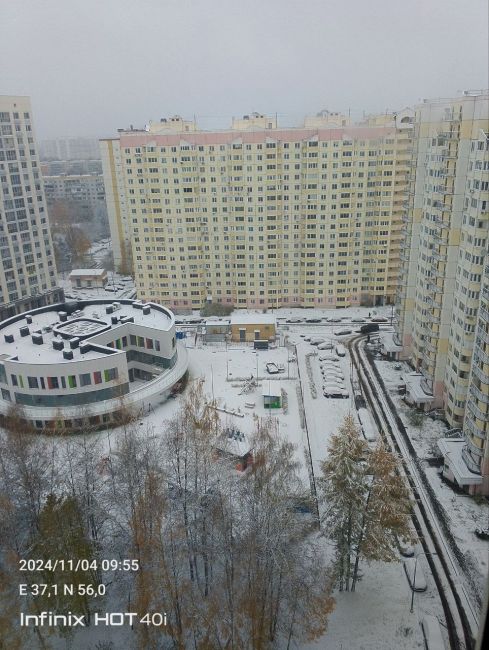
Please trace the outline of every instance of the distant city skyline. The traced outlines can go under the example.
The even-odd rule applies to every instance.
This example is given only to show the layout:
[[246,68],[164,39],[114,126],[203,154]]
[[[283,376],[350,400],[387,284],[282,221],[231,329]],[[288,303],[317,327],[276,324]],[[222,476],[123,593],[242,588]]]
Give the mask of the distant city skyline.
[[[223,128],[233,118],[255,110],[268,114],[278,114],[280,124],[295,126],[303,117],[325,109],[352,113],[352,117],[412,106],[424,98],[454,97],[464,90],[487,87],[487,2],[476,0],[463,4],[456,0],[414,0],[408,4],[383,0],[368,3],[358,0],[306,0],[303,4],[287,0],[236,2],[209,0],[205,3],[149,0],[107,0],[102,3],[90,0],[80,5],[53,0],[41,3],[25,0],[21,3],[3,3],[0,27],[0,58],[2,62],[2,93],[31,97],[39,140],[62,136],[106,137],[131,124],[138,127],[163,116],[177,114],[191,120],[195,114],[203,129]],[[28,46],[19,47],[19,32]]]

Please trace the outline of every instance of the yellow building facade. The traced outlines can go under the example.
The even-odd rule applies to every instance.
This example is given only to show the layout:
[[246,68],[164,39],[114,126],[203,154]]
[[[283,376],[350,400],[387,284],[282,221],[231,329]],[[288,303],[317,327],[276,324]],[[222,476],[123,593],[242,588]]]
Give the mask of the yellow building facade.
[[[426,102],[416,108],[411,181],[406,203],[400,274],[396,305],[395,341],[403,346],[402,357],[409,359],[422,376],[421,387],[430,399],[424,408],[442,408],[451,427],[463,429],[467,442],[463,456],[469,471],[467,482],[471,490],[489,492],[489,468],[487,446],[489,414],[489,367],[485,341],[487,337],[485,316],[487,312],[484,267],[487,263],[487,248],[489,240],[489,97],[487,93],[478,92],[455,99]],[[482,475],[477,488],[469,472]]]
[[338,307],[392,303],[398,276],[404,196],[409,178],[413,127],[408,113],[400,120],[397,115],[383,116],[380,124],[371,119],[362,124],[350,125],[348,119],[324,112],[313,119],[314,128],[278,128],[276,120],[256,113],[233,122],[233,129],[210,132],[199,130],[194,123],[175,118],[150,125],[145,130],[120,131],[118,138],[101,141],[109,216],[116,258],[124,259],[123,248],[130,246],[138,296],[143,299],[160,302],[180,311],[200,308],[207,299],[241,308],[294,307]]

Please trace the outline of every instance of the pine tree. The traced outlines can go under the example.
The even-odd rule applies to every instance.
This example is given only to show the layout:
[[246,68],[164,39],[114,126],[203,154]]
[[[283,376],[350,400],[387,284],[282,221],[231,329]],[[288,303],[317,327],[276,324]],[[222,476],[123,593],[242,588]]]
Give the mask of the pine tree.
[[322,476],[320,483],[325,511],[322,520],[326,535],[333,540],[336,550],[336,569],[340,591],[350,589],[354,558],[360,539],[369,482],[365,469],[365,459],[367,452],[367,444],[361,437],[360,431],[352,414],[347,414],[337,433],[332,436],[328,448],[328,457],[322,464]]

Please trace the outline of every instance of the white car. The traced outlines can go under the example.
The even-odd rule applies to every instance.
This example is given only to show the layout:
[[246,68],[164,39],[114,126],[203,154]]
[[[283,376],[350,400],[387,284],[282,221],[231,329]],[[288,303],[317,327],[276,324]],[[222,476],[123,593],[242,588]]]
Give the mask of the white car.
[[323,377],[328,378],[326,377],[335,378],[339,380],[344,381],[344,377],[343,373],[339,372],[335,372],[330,370],[325,370],[321,373]]
[[326,361],[335,363],[339,363],[339,359],[338,358],[335,354],[331,353],[329,354],[321,355],[319,358],[320,361]]
[[348,392],[345,388],[329,385],[323,387],[323,396],[330,398],[341,398],[346,399],[350,396]]
[[345,357],[346,355],[346,350],[344,346],[340,344],[336,346],[336,354],[340,357]]
[[334,343],[329,341],[330,342],[326,341],[319,344],[318,347],[319,350],[332,350],[334,347]]
[[325,382],[323,385],[323,390],[327,387],[333,387],[338,388],[345,389],[345,385],[344,382],[338,379],[334,378],[329,378],[324,380]]
[[321,344],[325,342],[325,339],[323,338],[316,337],[312,337],[310,341],[311,345],[315,346]]

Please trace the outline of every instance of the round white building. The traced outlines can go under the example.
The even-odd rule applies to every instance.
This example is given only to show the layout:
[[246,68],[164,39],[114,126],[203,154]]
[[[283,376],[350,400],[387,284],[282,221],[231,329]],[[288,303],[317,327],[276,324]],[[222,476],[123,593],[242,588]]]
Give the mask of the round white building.
[[186,349],[176,341],[174,316],[170,310],[158,304],[122,299],[117,302],[101,299],[51,305],[15,316],[0,323],[0,414],[8,414],[14,404],[21,408],[21,416],[39,430],[58,427],[67,430],[76,430],[85,427],[87,422],[94,427],[118,421],[122,409],[146,410],[166,399],[187,371],[188,361]]

